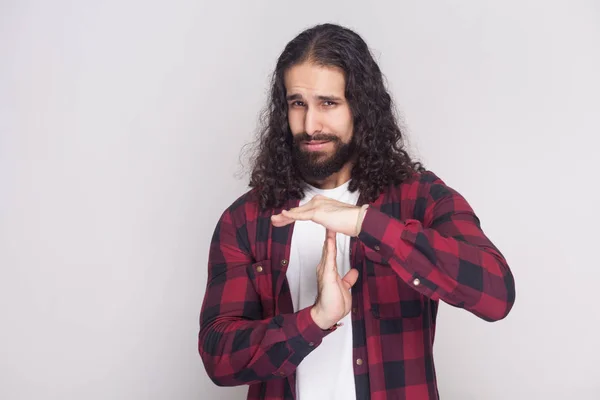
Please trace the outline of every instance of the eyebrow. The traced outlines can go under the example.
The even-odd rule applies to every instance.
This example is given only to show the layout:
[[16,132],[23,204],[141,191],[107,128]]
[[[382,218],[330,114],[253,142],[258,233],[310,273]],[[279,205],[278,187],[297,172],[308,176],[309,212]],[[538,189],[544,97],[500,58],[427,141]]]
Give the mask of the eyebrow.
[[[319,95],[314,97],[317,98],[315,99],[322,101],[342,101],[342,98],[336,96],[330,95]],[[300,100],[304,98],[301,94],[295,93],[297,94],[293,94],[286,96],[287,101],[291,101]]]

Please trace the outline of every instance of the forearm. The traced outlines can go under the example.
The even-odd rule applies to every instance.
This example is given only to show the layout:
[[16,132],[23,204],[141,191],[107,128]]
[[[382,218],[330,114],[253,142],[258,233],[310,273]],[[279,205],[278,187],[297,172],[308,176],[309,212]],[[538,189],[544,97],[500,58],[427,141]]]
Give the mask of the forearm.
[[292,374],[302,360],[320,344],[325,336],[333,330],[323,331],[315,323],[311,317],[309,307],[292,314],[279,315],[272,318],[254,321],[239,317],[219,316],[209,321],[201,327],[199,337],[199,351],[208,374],[218,386],[232,386],[255,383]]
[[[369,209],[365,216],[359,238],[365,245],[365,256],[375,262],[390,266],[402,279],[422,294],[434,300],[440,299],[452,305],[463,308],[488,321],[502,319],[508,314],[514,302],[514,284],[512,275],[505,259],[481,231],[474,215],[467,213],[455,213],[447,223],[453,226],[445,229],[442,222],[439,229],[425,228],[420,221],[413,220],[399,221],[375,209]],[[453,230],[460,231],[461,235],[451,236]]]

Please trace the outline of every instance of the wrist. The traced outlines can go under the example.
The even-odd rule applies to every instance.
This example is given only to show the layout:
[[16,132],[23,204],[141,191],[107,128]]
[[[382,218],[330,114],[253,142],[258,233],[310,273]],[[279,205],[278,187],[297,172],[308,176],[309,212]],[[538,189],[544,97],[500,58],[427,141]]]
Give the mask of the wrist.
[[324,319],[321,312],[319,310],[317,306],[316,305],[311,308],[310,313],[311,317],[317,326],[322,330],[328,330],[331,326],[333,324],[330,324],[326,321]]
[[357,219],[355,234],[355,236],[358,236],[362,230],[362,226],[369,204],[366,204],[360,207]]

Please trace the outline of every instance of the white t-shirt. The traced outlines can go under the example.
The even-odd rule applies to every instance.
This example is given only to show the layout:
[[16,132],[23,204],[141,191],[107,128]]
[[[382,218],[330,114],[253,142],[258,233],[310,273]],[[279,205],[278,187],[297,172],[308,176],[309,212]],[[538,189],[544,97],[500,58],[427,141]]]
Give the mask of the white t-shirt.
[[[343,325],[323,340],[320,346],[307,356],[297,368],[297,400],[355,400],[355,387],[352,357],[353,350],[351,312],[340,321]],[[286,275],[289,283],[295,312],[314,304],[317,294],[317,285],[316,270],[321,257],[326,232],[324,227],[311,221],[297,221],[294,226],[291,247],[290,261]],[[300,205],[305,204],[318,194],[346,203],[356,205],[359,197],[358,191],[351,193],[348,189],[349,181],[335,189],[321,189],[311,186],[305,191],[305,198],[301,200]],[[337,263],[339,274],[343,277],[350,269],[350,237],[339,233],[336,238],[337,246]]]

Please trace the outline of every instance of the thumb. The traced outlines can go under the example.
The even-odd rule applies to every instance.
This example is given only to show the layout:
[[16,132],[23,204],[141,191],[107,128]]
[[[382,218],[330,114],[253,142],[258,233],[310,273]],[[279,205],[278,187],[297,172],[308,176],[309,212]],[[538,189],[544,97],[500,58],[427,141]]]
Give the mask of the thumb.
[[353,268],[345,274],[345,275],[342,279],[342,283],[345,289],[347,290],[351,288],[356,282],[358,278],[358,274],[359,274],[357,269]]

